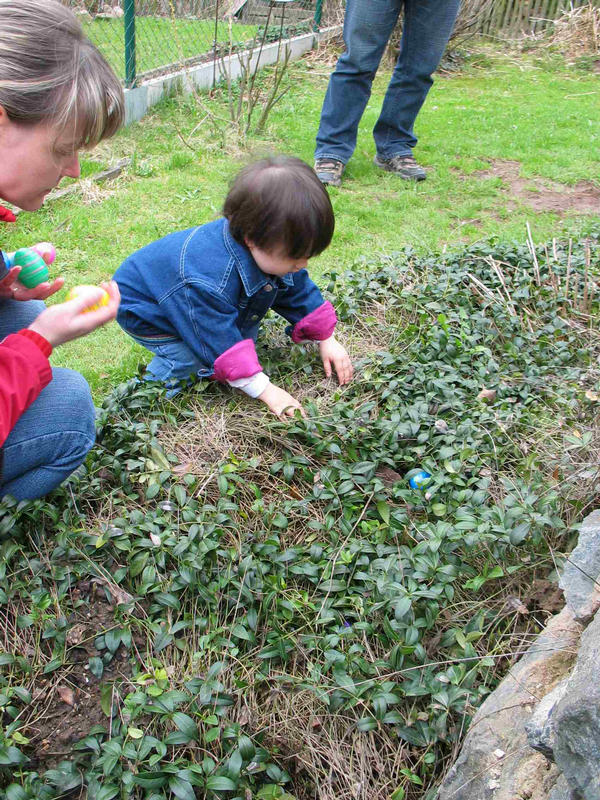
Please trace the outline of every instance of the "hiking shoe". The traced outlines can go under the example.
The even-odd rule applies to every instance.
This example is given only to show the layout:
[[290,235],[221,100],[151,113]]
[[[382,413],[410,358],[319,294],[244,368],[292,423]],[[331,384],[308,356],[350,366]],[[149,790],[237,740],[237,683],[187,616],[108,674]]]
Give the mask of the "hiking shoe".
[[345,165],[339,160],[328,158],[321,158],[315,160],[314,169],[318,178],[324,185],[341,186],[342,180],[341,180]]
[[397,155],[387,159],[376,154],[374,161],[375,165],[384,170],[392,172],[405,180],[421,181],[427,179],[426,171],[416,161],[412,154],[407,154],[403,155]]

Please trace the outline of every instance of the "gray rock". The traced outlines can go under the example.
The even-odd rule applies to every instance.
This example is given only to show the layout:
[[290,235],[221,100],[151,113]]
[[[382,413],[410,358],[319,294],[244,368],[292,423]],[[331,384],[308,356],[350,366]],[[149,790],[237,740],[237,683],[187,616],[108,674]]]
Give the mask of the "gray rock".
[[556,783],[548,796],[548,800],[579,800],[578,794],[572,791],[564,775],[560,775]]
[[580,792],[586,800],[600,800],[600,684],[597,679],[600,674],[600,614],[596,616],[582,635],[576,664],[568,683],[565,695],[557,704],[553,714],[553,724],[555,735],[553,750],[556,763],[572,787]]
[[552,715],[557,703],[564,696],[568,682],[568,678],[564,678],[553,690],[543,697],[525,726],[528,742],[531,747],[540,752],[550,761],[554,761],[553,751],[555,734]]
[[571,608],[576,619],[584,623],[588,623],[600,606],[600,510],[595,510],[586,517],[582,523],[580,528],[577,545],[571,553],[565,565],[559,584],[565,594],[566,603]]
[[439,789],[438,800],[513,800],[524,797],[534,800],[547,800],[559,776],[559,770],[543,756],[528,746],[525,727],[539,701],[569,674],[575,658],[582,627],[574,618],[569,608],[565,607],[562,612],[554,617],[521,659],[511,669],[507,676],[476,713],[468,731],[460,755]]

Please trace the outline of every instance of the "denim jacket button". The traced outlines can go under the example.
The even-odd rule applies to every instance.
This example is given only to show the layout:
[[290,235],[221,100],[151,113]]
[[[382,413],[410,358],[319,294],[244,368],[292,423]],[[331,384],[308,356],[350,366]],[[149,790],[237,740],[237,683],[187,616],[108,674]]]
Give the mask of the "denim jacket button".
[[269,292],[270,292],[273,290],[273,286],[270,284],[266,284],[264,287],[264,291]]

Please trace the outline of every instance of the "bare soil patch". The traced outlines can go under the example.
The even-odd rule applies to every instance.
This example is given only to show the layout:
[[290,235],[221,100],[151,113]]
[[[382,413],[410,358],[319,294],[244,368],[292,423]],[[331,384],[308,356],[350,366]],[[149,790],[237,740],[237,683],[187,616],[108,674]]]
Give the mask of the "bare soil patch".
[[114,605],[108,602],[94,582],[82,581],[74,591],[74,596],[83,602],[70,617],[67,635],[67,661],[64,668],[57,673],[37,678],[33,692],[36,702],[36,715],[28,723],[28,732],[34,751],[34,761],[38,769],[52,768],[60,761],[70,756],[74,745],[87,734],[93,725],[108,726],[109,722],[101,704],[102,684],[114,682],[116,686],[132,674],[127,651],[121,645],[113,660],[105,668],[100,680],[89,671],[88,663],[90,658],[103,655],[95,647],[95,638],[114,627]]
[[560,214],[571,212],[587,214],[600,214],[600,188],[590,181],[581,181],[572,186],[537,178],[526,178],[520,177],[520,162],[510,160],[490,160],[490,168],[473,173],[475,177],[481,179],[500,178],[507,186],[509,192],[515,200],[530,206],[537,211],[549,211]]

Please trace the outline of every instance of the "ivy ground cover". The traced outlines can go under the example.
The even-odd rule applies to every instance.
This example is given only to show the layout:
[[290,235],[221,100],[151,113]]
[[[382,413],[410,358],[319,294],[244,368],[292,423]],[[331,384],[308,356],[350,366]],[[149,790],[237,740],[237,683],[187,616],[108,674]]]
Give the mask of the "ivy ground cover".
[[[131,381],[115,389],[103,405],[99,443],[85,469],[49,500],[2,506],[0,513],[0,612],[2,616],[0,772],[4,796],[11,800],[88,796],[89,800],[180,798],[370,800],[430,797],[474,710],[545,620],[546,607],[530,593],[535,578],[546,578],[569,544],[569,531],[593,493],[598,451],[598,234],[581,241],[548,242],[546,246],[479,244],[451,254],[424,257],[408,251],[357,265],[352,272],[326,277],[358,368],[355,382],[341,391],[320,378],[316,352],[289,346],[277,321],[268,324],[260,358],[280,384],[304,397],[308,417],[284,425],[214,384],[199,384],[169,402],[152,386]],[[405,475],[418,467],[432,476],[421,488],[410,488]]]

